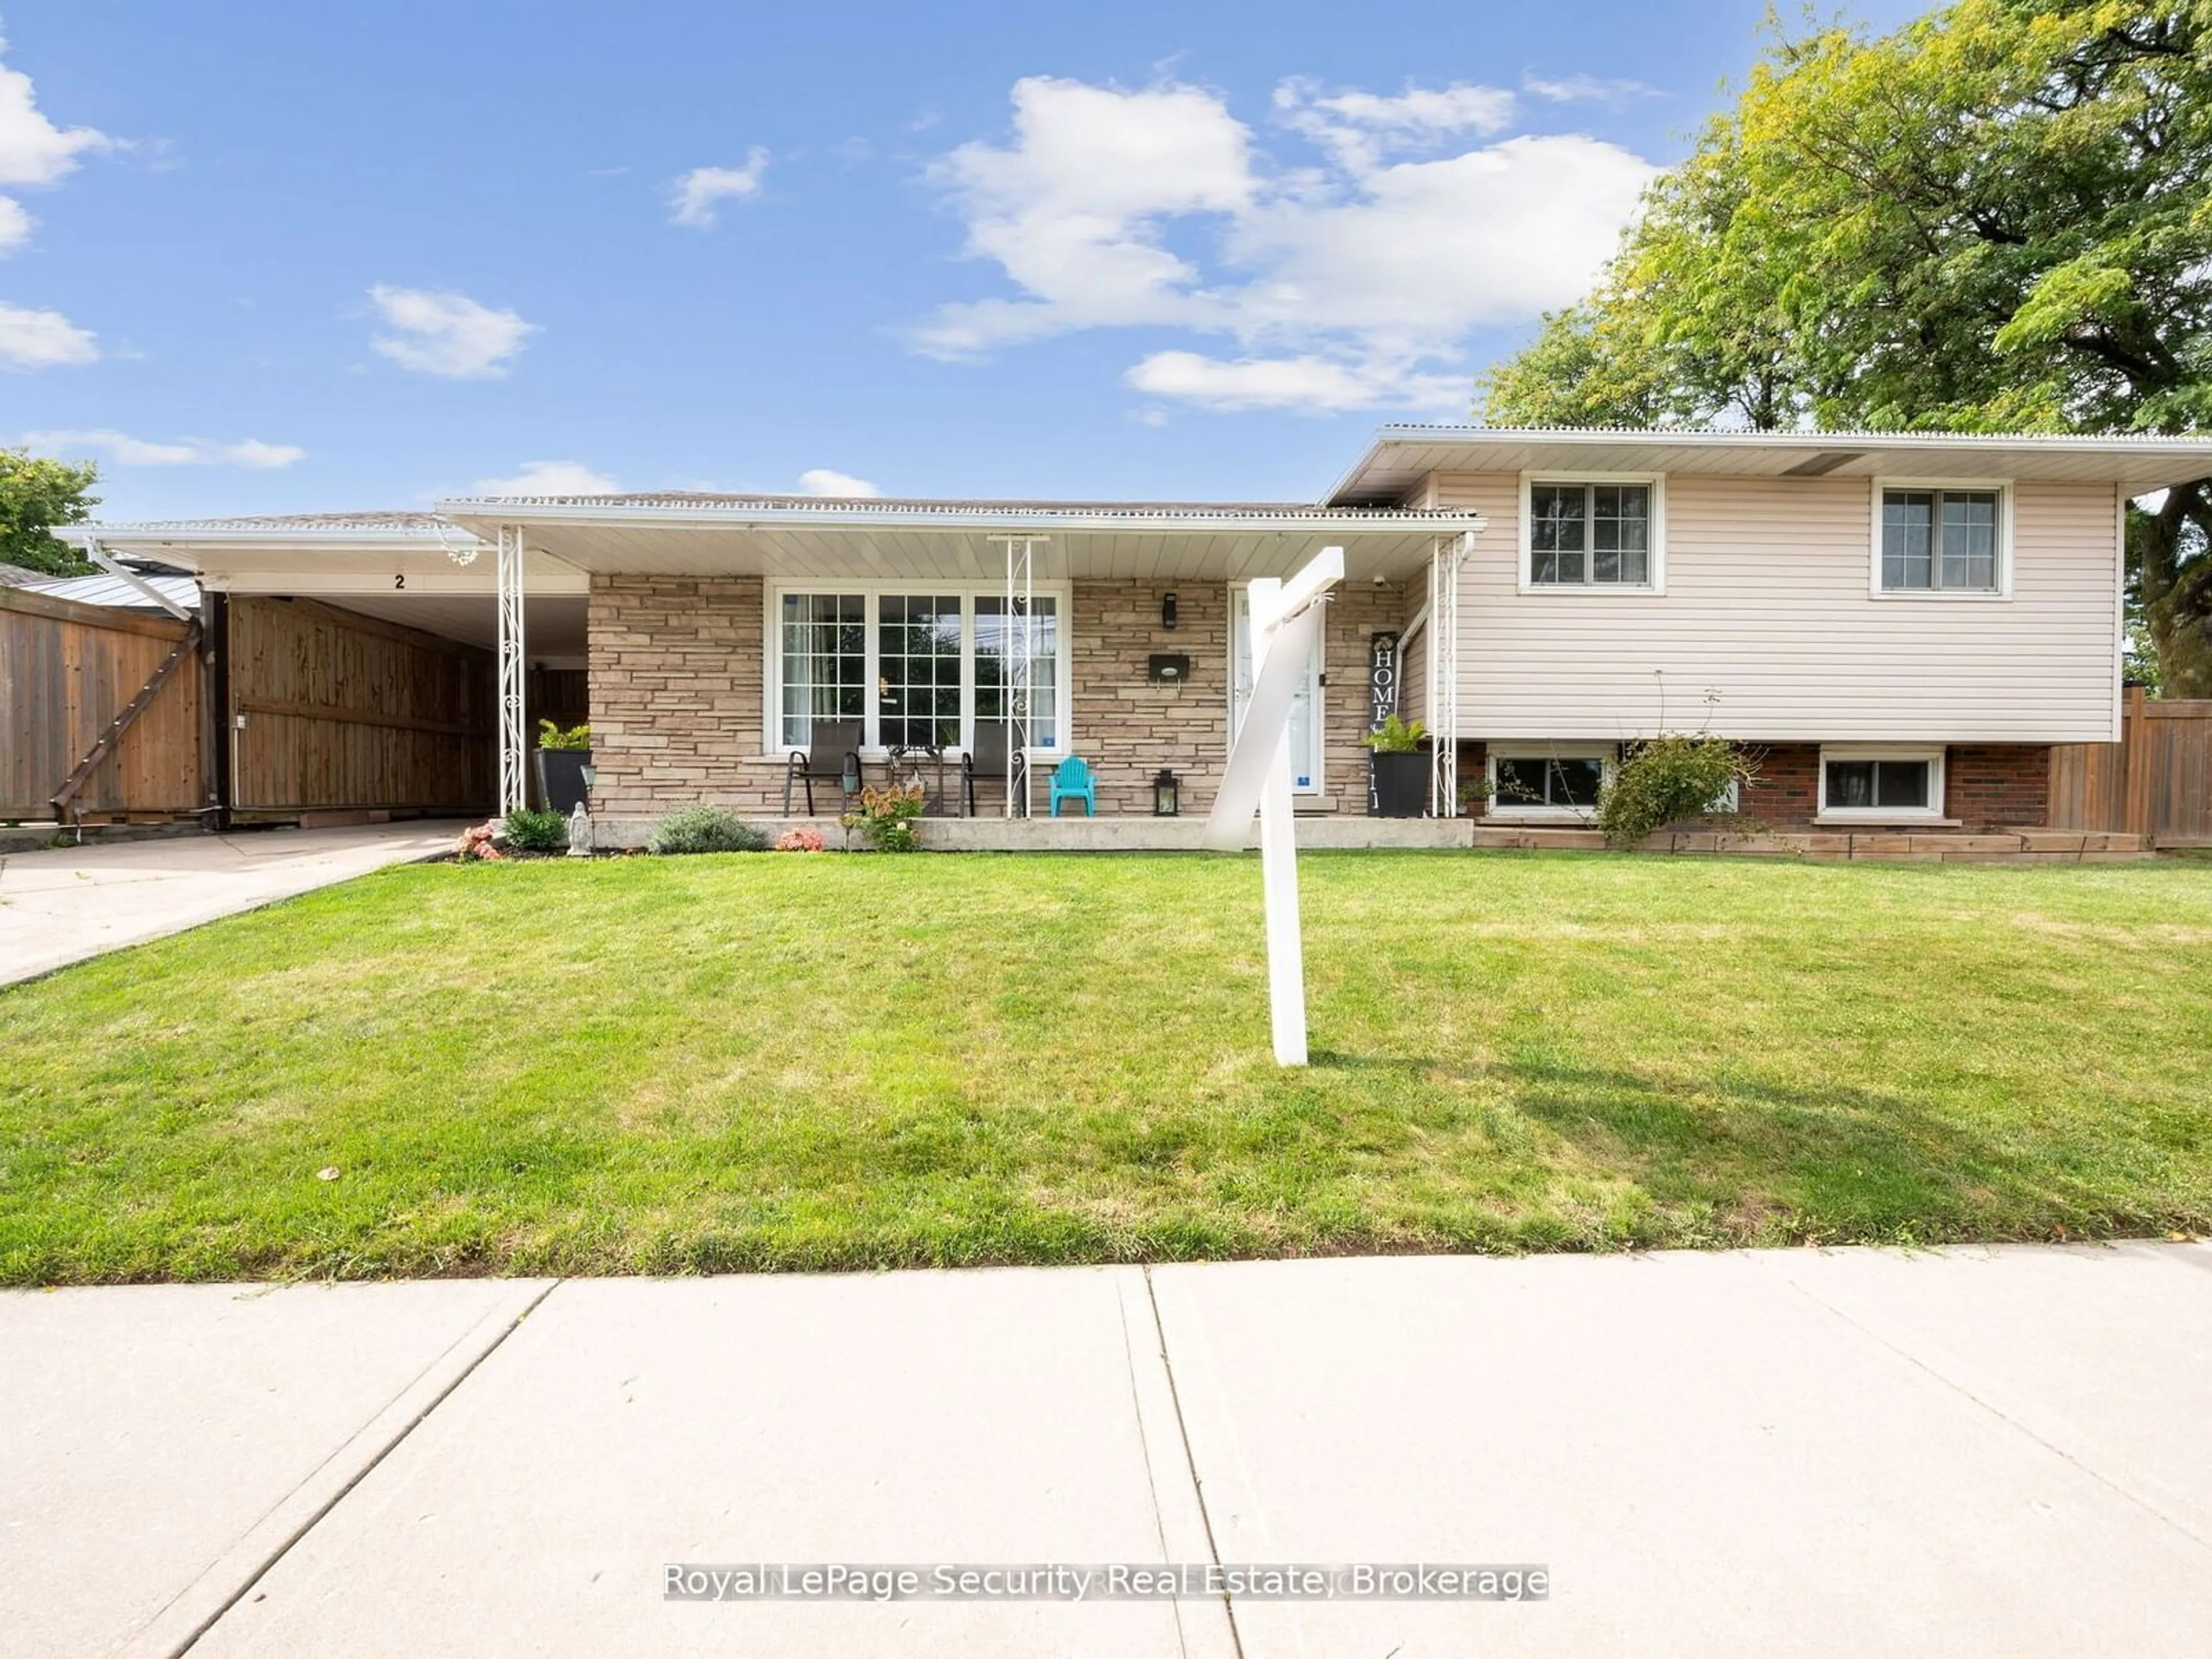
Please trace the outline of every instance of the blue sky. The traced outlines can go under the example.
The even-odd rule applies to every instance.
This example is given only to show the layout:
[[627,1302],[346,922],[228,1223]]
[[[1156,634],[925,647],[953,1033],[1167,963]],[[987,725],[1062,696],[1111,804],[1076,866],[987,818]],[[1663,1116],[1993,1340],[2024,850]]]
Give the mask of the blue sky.
[[[1472,374],[1587,283],[1650,168],[1670,162],[1754,56],[1760,0],[1400,4],[844,5],[574,4],[21,0],[0,10],[0,441],[99,458],[109,519],[404,507],[508,480],[562,489],[876,489],[892,494],[1308,500],[1327,486],[1382,421],[1463,416]],[[1920,8],[1862,0],[1852,15],[1887,27]]]

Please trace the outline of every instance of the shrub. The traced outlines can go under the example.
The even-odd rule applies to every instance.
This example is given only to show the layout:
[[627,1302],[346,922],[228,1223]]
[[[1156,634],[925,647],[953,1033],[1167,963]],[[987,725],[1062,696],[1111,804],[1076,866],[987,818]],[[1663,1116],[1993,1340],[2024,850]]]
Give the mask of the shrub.
[[924,794],[921,785],[891,785],[865,787],[860,793],[860,810],[840,820],[848,829],[858,827],[876,850],[896,853],[917,851],[921,844],[917,823],[924,807]]
[[556,851],[565,849],[568,844],[568,819],[563,814],[553,810],[518,809],[507,814],[504,822],[505,839],[514,847],[538,851]]
[[822,834],[811,828],[801,827],[787,830],[780,836],[775,843],[775,850],[783,852],[817,853],[825,850],[825,842]]
[[1743,750],[1726,738],[1701,734],[1662,736],[1635,744],[1617,769],[1612,783],[1601,799],[1595,821],[1614,845],[1633,846],[1665,823],[1715,814],[1732,783],[1741,786],[1756,777],[1755,769]]
[[538,745],[541,750],[588,750],[591,746],[591,735],[588,723],[564,730],[549,719],[541,719]]
[[767,832],[744,821],[723,809],[704,804],[681,810],[661,821],[648,841],[649,849],[655,854],[666,854],[765,851],[770,844]]

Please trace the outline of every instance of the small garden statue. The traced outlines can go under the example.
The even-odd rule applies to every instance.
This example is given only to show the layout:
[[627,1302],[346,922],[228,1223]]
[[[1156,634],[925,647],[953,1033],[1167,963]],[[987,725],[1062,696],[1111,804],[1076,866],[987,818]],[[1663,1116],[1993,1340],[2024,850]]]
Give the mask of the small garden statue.
[[585,803],[580,799],[569,816],[568,835],[568,856],[588,858],[593,855],[593,830]]

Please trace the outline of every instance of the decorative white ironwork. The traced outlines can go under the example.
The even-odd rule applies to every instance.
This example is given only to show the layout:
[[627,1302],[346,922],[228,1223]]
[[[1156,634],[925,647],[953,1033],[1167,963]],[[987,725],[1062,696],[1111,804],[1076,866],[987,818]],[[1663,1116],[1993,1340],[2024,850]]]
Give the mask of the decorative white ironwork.
[[1028,753],[1033,738],[1033,680],[1036,641],[1034,608],[1035,549],[1048,538],[1009,535],[988,538],[1003,544],[1005,551],[1005,607],[1002,617],[1002,705],[1007,726],[1007,771],[1005,813],[1007,817],[1029,816]]
[[1462,568],[1474,544],[1472,532],[1436,538],[1430,564],[1426,702],[1431,739],[1431,814],[1440,817],[1455,817],[1459,811],[1456,770],[1460,733],[1460,696],[1458,605]]
[[1204,835],[1208,845],[1224,851],[1242,848],[1256,808],[1260,817],[1273,1054],[1279,1066],[1304,1066],[1308,1055],[1294,832],[1290,722],[1296,696],[1310,665],[1327,592],[1344,577],[1343,549],[1326,547],[1289,581],[1261,578],[1249,583],[1249,607],[1254,660],[1253,686]]
[[449,537],[446,522],[441,519],[434,518],[431,521],[431,527],[441,550],[451,562],[457,566],[465,568],[473,563],[482,549],[482,543],[471,537],[466,544],[457,544]]
[[503,817],[526,805],[527,737],[525,720],[526,643],[525,640],[524,534],[520,526],[501,526],[496,542],[499,770],[498,813]]

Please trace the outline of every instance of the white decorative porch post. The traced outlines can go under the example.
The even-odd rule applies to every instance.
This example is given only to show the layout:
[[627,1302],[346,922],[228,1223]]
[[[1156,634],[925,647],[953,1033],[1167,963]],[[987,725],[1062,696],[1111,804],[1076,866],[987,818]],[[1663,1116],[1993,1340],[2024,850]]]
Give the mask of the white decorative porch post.
[[1462,532],[1435,541],[1430,566],[1429,646],[1425,654],[1427,665],[1427,704],[1431,737],[1431,814],[1449,818],[1458,815],[1456,775],[1459,725],[1458,602],[1462,569],[1474,543],[1473,532]]
[[[1007,769],[1005,814],[1008,818],[1028,816],[1029,784],[1027,755],[1033,732],[1033,676],[1035,652],[1034,598],[1035,546],[1048,538],[1008,534],[989,538],[1003,544],[1006,556],[1001,697],[1007,729]],[[1016,781],[1021,784],[1020,799],[1017,800]]]
[[498,531],[496,565],[499,778],[498,813],[502,817],[526,805],[527,737],[525,715],[526,656],[523,531],[520,526],[501,526]]
[[1251,582],[1249,598],[1254,665],[1253,688],[1205,834],[1207,844],[1221,850],[1241,849],[1255,808],[1260,817],[1273,1054],[1279,1066],[1304,1066],[1308,1052],[1297,875],[1289,724],[1297,691],[1311,660],[1323,599],[1344,574],[1343,549],[1325,548],[1286,583],[1268,578]]

